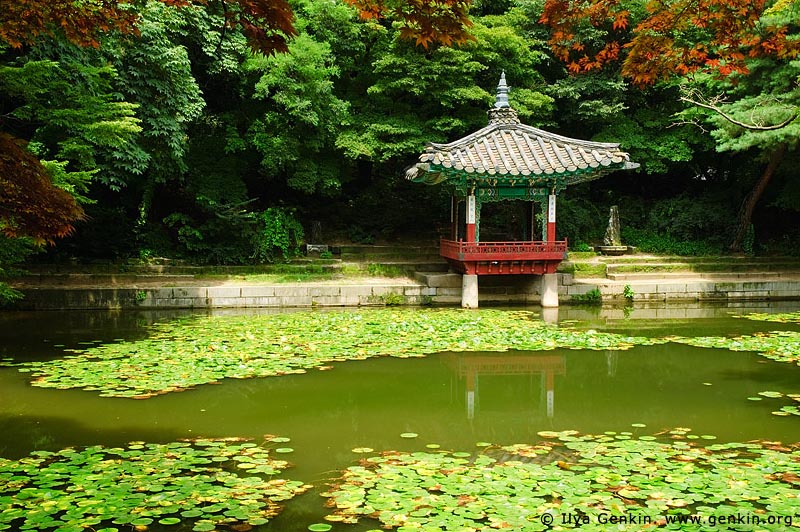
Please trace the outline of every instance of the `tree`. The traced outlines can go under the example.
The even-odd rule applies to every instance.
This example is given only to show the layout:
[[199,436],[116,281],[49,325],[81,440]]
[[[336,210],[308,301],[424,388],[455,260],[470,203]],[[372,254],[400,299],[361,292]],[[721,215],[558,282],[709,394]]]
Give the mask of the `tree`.
[[[35,44],[40,37],[62,35],[72,43],[82,46],[100,47],[99,35],[110,32],[139,33],[140,9],[146,1],[99,0],[88,2],[77,0],[20,0],[13,2],[4,2],[0,15],[0,39],[14,48]],[[466,30],[471,24],[468,14],[471,0],[438,0],[434,2],[424,2],[417,0],[348,0],[366,19],[392,18],[400,24],[403,36],[425,46],[435,43],[450,44],[464,42],[470,38]],[[287,0],[219,0],[224,16],[224,27],[240,30],[247,38],[252,48],[267,55],[288,50],[288,40],[297,34],[294,24],[294,14]],[[185,7],[191,5],[206,7],[215,2],[208,0],[158,0],[168,6]]]
[[268,177],[285,176],[289,187],[307,194],[318,192],[327,195],[337,195],[340,185],[335,141],[341,125],[346,119],[349,105],[334,95],[333,84],[340,71],[333,63],[330,48],[327,44],[318,42],[302,33],[290,45],[290,54],[266,58],[253,57],[245,68],[259,76],[254,88],[254,98],[266,102],[266,110],[251,125],[248,134],[249,140],[262,156],[261,166]]
[[[550,44],[554,52],[574,73],[597,70],[612,62],[621,61],[621,73],[638,85],[649,85],[659,81],[698,72],[712,73],[724,77],[734,73],[748,74],[747,59],[759,57],[792,58],[800,52],[800,41],[796,39],[791,25],[770,16],[775,10],[774,0],[658,0],[645,3],[639,0],[545,0],[541,21],[551,28]],[[789,12],[788,2],[780,0],[776,9]]]
[[[13,2],[4,2],[0,15],[0,39],[15,48],[36,44],[42,36],[63,36],[69,41],[80,46],[99,47],[101,34],[115,32],[139,34],[140,11],[146,0],[137,0],[131,3],[118,0],[100,0],[89,2],[78,0],[22,0]],[[247,37],[253,49],[268,54],[287,51],[287,38],[296,34],[293,24],[294,17],[287,0],[221,0],[225,26],[240,29]],[[208,0],[158,0],[168,6],[185,7],[191,5],[208,6]]]
[[71,194],[53,185],[40,161],[22,145],[21,141],[6,133],[0,132],[0,220],[0,232],[9,238],[28,237],[39,243],[51,242],[55,239],[65,236],[73,231],[75,222],[83,218],[84,213]]
[[[693,106],[699,104],[703,119],[715,127],[712,133],[719,151],[753,152],[765,162],[764,170],[742,203],[730,249],[739,253],[750,225],[754,208],[788,151],[794,150],[800,140],[798,120],[797,67],[793,62],[800,52],[800,13],[785,0],[661,0],[654,2],[611,0],[546,0],[541,20],[551,28],[550,44],[554,52],[575,73],[597,71],[610,66],[618,68],[622,75],[638,86],[678,82],[692,94],[682,100]],[[690,113],[697,118],[697,106]]]

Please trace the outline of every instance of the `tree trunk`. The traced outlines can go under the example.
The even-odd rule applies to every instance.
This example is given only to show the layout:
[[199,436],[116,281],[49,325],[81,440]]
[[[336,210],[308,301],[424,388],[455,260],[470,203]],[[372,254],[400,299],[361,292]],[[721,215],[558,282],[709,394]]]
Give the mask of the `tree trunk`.
[[736,229],[733,241],[729,247],[729,250],[734,253],[739,253],[743,251],[742,246],[751,222],[753,212],[755,207],[775,172],[780,165],[785,155],[787,148],[787,144],[781,143],[770,156],[769,161],[761,176],[750,192],[743,201],[738,213]]

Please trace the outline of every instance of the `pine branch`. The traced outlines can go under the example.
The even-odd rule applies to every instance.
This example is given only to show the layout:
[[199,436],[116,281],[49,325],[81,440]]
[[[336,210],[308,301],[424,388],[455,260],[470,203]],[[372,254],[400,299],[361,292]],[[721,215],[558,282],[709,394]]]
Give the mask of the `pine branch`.
[[778,124],[766,126],[754,124],[749,124],[736,119],[723,111],[720,107],[711,102],[704,102],[696,100],[687,96],[681,96],[679,100],[707,109],[712,110],[726,120],[735,125],[751,131],[771,131],[780,129],[788,125],[795,120],[798,116],[797,112],[794,112],[791,117]]

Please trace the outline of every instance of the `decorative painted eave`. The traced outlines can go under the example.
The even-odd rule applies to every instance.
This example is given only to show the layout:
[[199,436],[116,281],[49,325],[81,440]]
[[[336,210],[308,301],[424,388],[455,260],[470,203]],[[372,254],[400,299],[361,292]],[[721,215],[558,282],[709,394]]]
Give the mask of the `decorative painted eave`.
[[436,184],[455,179],[468,181],[480,186],[482,181],[494,187],[499,182],[509,182],[523,186],[546,186],[557,182],[563,186],[593,180],[617,170],[637,169],[638,164],[631,162],[629,154],[621,150],[618,143],[601,143],[568,138],[520,123],[516,111],[507,104],[507,87],[503,76],[498,87],[497,103],[489,112],[489,126],[448,144],[428,143],[418,162],[406,171],[406,177],[412,181],[430,184]]

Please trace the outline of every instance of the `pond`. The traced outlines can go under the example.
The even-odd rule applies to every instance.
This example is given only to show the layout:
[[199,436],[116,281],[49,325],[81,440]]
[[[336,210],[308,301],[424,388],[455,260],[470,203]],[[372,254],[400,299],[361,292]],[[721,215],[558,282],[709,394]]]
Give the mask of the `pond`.
[[[331,530],[378,530],[382,524],[406,530],[463,530],[506,526],[518,530],[568,530],[587,523],[603,529],[603,515],[637,515],[642,519],[690,511],[720,520],[719,507],[800,521],[796,497],[800,483],[800,432],[799,303],[752,308],[561,309],[544,323],[539,309],[370,309],[270,312],[0,312],[0,481],[0,530],[154,530],[237,530],[276,531]],[[753,478],[770,480],[750,498],[710,502],[690,496],[704,491],[690,479],[669,498],[635,483],[642,470],[610,483],[597,480],[597,471],[615,471],[620,465],[602,460],[631,453],[667,472],[703,462],[702,472],[719,467],[744,478],[753,464],[785,464]],[[459,493],[445,512],[435,506],[448,489],[445,479],[484,478],[499,495],[509,490],[507,470],[526,475],[527,468],[563,487],[592,472],[592,481],[573,491],[591,498],[592,504],[552,491],[519,502],[517,510],[478,506],[481,493]],[[725,444],[756,441],[737,458]],[[557,516],[555,522],[520,514],[535,510]],[[389,499],[412,497],[417,502],[399,507]],[[387,479],[404,478],[404,486],[380,484]],[[186,484],[191,477],[210,480],[208,485]],[[68,505],[55,502],[61,493],[70,493]],[[784,316],[773,322],[756,313]],[[114,489],[122,490],[113,504],[108,502]]]

